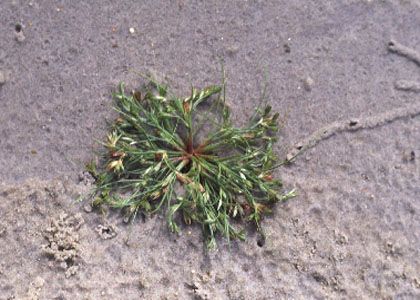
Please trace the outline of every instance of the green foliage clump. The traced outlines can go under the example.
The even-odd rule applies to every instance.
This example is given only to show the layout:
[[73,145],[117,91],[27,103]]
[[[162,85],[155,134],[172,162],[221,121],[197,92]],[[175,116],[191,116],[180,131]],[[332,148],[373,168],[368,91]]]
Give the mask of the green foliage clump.
[[216,247],[215,234],[220,233],[228,239],[234,238],[245,239],[242,221],[252,221],[260,228],[261,215],[270,211],[270,205],[294,196],[294,191],[285,194],[281,192],[282,185],[280,180],[273,178],[272,171],[277,167],[272,145],[277,141],[274,135],[278,130],[278,113],[272,114],[270,105],[263,108],[258,107],[248,124],[242,128],[235,127],[230,118],[230,111],[225,102],[225,84],[218,86],[210,86],[201,90],[192,89],[190,96],[182,99],[168,93],[167,87],[152,80],[142,93],[138,91],[126,94],[123,83],[115,95],[117,112],[119,116],[114,123],[105,143],[106,151],[102,166],[98,171],[93,163],[88,169],[96,179],[96,196],[92,203],[96,205],[105,204],[114,208],[123,208],[131,218],[139,211],[150,214],[165,209],[169,228],[178,233],[177,216],[182,217],[186,224],[197,223],[201,225],[209,248]]

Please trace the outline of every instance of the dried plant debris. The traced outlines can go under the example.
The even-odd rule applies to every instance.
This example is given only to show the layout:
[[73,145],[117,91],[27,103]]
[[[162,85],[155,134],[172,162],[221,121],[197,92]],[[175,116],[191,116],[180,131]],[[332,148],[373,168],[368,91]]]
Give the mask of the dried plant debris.
[[192,88],[190,96],[181,99],[170,93],[167,87],[152,80],[143,90],[126,93],[122,83],[116,95],[116,109],[119,114],[104,144],[106,148],[102,162],[98,170],[94,163],[88,164],[88,169],[96,179],[96,190],[93,205],[105,204],[111,207],[124,209],[129,216],[134,217],[140,210],[144,213],[154,213],[160,210],[165,210],[170,230],[179,233],[177,218],[182,217],[186,224],[197,223],[201,225],[209,248],[216,247],[215,235],[219,233],[225,236],[228,241],[232,238],[245,239],[245,234],[240,221],[253,221],[259,229],[262,215],[270,211],[270,206],[276,202],[283,201],[295,195],[294,190],[283,194],[281,181],[274,178],[273,172],[278,166],[273,146],[277,139],[274,134],[278,131],[278,113],[272,114],[271,107],[259,105],[247,125],[242,128],[235,127],[230,118],[230,110],[225,101],[225,84],[212,86],[199,90]]
[[60,263],[60,267],[65,271],[66,277],[70,277],[76,273],[78,268],[75,264],[76,257],[79,257],[80,252],[79,243],[79,235],[76,233],[84,222],[84,221],[80,214],[72,216],[62,212],[57,219],[51,220],[50,226],[44,230],[44,236],[48,242],[48,244],[42,246],[43,252],[52,257],[55,261]]

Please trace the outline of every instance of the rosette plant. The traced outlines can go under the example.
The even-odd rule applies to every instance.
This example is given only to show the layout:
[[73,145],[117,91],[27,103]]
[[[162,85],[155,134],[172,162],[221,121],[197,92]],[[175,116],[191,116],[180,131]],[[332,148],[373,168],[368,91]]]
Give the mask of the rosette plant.
[[208,248],[216,247],[215,235],[220,234],[229,239],[245,239],[243,222],[254,222],[259,230],[262,215],[269,212],[274,203],[285,200],[295,195],[294,191],[283,193],[281,180],[274,178],[274,171],[278,165],[273,147],[278,129],[278,113],[272,113],[270,106],[258,106],[248,123],[242,127],[236,127],[231,121],[229,108],[225,98],[225,82],[199,90],[192,88],[189,96],[181,98],[169,93],[166,86],[153,80],[142,89],[127,93],[123,83],[115,94],[116,104],[115,108],[119,115],[113,125],[104,145],[106,149],[99,168],[91,163],[89,170],[97,180],[93,205],[107,205],[113,208],[124,209],[129,216],[133,217],[140,211],[150,214],[164,210],[170,230],[178,233],[180,222],[201,224]]

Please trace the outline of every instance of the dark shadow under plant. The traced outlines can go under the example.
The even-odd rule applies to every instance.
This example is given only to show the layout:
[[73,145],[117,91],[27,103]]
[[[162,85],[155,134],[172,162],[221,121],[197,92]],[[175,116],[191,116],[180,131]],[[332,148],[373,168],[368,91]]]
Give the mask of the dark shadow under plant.
[[126,94],[123,83],[115,95],[116,109],[119,114],[104,144],[107,150],[102,166],[99,171],[92,163],[88,169],[96,179],[94,205],[106,204],[111,207],[125,209],[128,215],[133,218],[139,210],[151,214],[164,208],[170,229],[175,232],[180,231],[174,216],[181,215],[186,224],[197,223],[201,224],[209,248],[216,247],[215,234],[220,233],[228,239],[235,238],[243,239],[246,237],[239,221],[253,221],[259,230],[262,215],[270,211],[270,204],[295,196],[294,191],[283,194],[281,181],[274,178],[272,172],[277,166],[273,146],[276,141],[275,134],[278,130],[278,113],[272,114],[271,107],[257,108],[253,116],[246,126],[237,129],[230,120],[230,111],[225,102],[225,84],[208,87],[200,91],[193,88],[189,97],[183,99],[168,94],[168,88],[152,80],[144,90]]

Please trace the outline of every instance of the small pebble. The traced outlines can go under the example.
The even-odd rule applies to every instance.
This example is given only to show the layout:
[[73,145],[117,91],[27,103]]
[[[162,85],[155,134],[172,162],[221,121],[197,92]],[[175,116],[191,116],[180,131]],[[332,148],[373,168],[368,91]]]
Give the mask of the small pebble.
[[[4,228],[0,227],[0,237],[4,236],[6,233],[6,228]],[[1,270],[0,273],[1,275]]]
[[85,212],[88,213],[92,212],[92,205],[91,204],[87,204],[83,207]]
[[305,90],[307,91],[311,91],[314,84],[314,80],[310,77],[309,76],[307,77],[303,80],[303,85]]
[[402,160],[403,160],[404,163],[411,162],[415,161],[415,154],[414,150],[407,150],[409,151],[404,151]]
[[39,277],[37,277],[32,283],[35,288],[42,288],[44,286],[45,282],[45,280],[43,278]]
[[4,72],[0,71],[0,86],[4,84],[5,82],[6,84],[7,79],[6,81],[6,76]]
[[133,34],[135,33],[135,29],[132,27],[130,27],[129,30],[130,33]]
[[286,155],[286,159],[287,161],[291,161],[294,157],[295,156],[291,153],[289,153]]
[[125,223],[129,223],[131,219],[131,215],[126,215],[125,217],[124,215],[123,222]]
[[354,127],[352,126],[356,126],[359,122],[359,120],[357,119],[351,119],[349,122],[349,126]]
[[149,285],[146,279],[142,276],[140,278],[139,277],[138,286],[141,290],[144,289],[148,288]]
[[210,281],[210,277],[208,275],[204,274],[201,279],[203,283],[206,283]]
[[228,47],[227,47],[226,51],[229,56],[232,56],[236,54],[236,52],[237,54],[239,50],[239,46],[237,45],[233,45]]
[[23,35],[23,31],[18,31],[20,32],[15,32],[15,39],[20,43],[24,42],[26,38],[24,34]]

